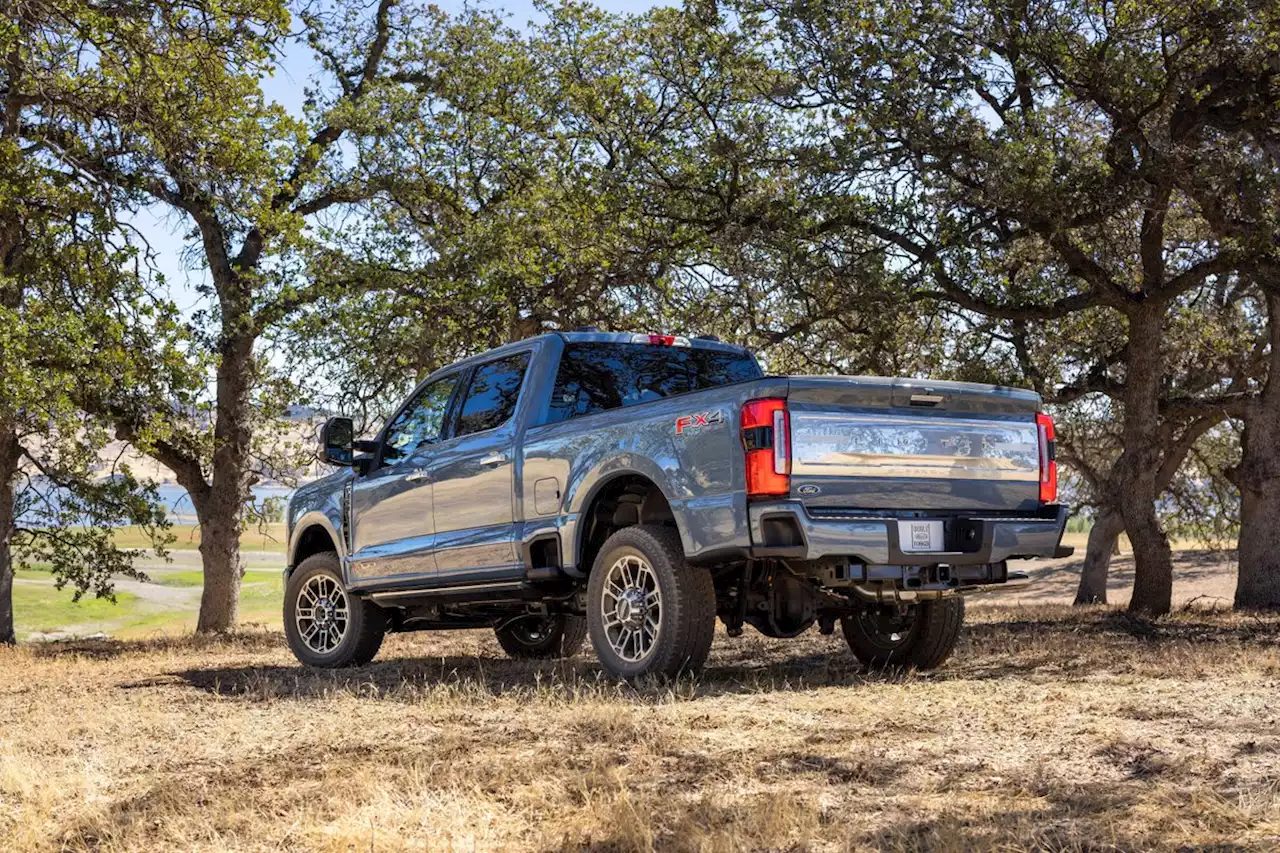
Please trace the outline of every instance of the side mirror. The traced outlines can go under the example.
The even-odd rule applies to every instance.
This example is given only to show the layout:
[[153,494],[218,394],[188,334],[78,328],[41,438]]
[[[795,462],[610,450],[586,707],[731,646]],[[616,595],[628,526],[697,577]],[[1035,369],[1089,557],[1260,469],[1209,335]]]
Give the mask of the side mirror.
[[320,432],[320,457],[322,461],[332,465],[347,467],[354,465],[354,425],[352,419],[338,416],[329,418],[323,425]]

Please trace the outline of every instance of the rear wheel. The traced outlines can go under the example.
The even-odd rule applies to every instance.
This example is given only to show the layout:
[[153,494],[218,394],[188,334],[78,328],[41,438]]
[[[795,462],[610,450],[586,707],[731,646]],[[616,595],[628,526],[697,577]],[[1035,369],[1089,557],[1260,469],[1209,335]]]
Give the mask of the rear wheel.
[[649,675],[668,677],[701,668],[709,652],[714,633],[716,606],[714,585],[708,570],[687,565],[677,531],[652,524],[621,529],[606,540],[592,567],[587,593],[587,618],[592,644],[603,667],[616,676],[627,678]]
[[910,666],[921,669],[932,669],[942,664],[950,655],[958,639],[964,616],[964,601],[958,595],[904,606],[878,605],[864,607],[857,613],[842,619],[843,633],[854,655],[864,664],[877,667]]
[[334,552],[323,552],[304,559],[290,576],[286,585],[284,607],[284,625],[288,645],[300,662],[313,667],[332,668],[365,664],[373,659],[380,647],[385,631],[385,618],[382,610],[374,604],[347,592],[341,576],[339,560]]
[[509,620],[495,628],[495,634],[503,650],[512,658],[541,659],[571,657],[579,651],[587,634],[586,619],[580,616],[562,614],[550,616],[528,615]]

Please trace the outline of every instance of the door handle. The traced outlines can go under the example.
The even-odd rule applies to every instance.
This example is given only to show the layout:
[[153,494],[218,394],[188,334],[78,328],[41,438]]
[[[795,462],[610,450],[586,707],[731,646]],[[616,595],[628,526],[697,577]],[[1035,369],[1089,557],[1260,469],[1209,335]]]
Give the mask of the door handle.
[[423,469],[419,468],[406,475],[403,480],[407,482],[414,482],[424,480],[428,478],[427,472]]
[[506,455],[502,453],[494,453],[479,460],[480,464],[484,466],[491,466],[500,464],[507,461]]

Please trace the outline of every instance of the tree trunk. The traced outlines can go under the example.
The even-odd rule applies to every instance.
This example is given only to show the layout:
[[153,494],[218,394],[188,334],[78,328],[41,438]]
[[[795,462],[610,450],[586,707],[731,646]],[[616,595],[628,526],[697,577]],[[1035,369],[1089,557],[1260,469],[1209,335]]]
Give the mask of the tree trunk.
[[1234,604],[1237,609],[1280,609],[1280,295],[1268,293],[1266,299],[1269,318],[1268,325],[1270,348],[1267,381],[1257,399],[1245,411],[1241,463],[1232,476],[1240,492],[1241,512],[1238,551],[1239,574]]
[[14,484],[20,457],[20,447],[12,423],[0,422],[0,644],[12,644],[16,642],[16,633],[12,597],[14,574],[12,555],[12,540],[16,522],[14,515],[15,507]]
[[0,645],[13,645],[16,641],[16,636],[13,607],[13,570],[10,537],[6,536],[0,541]]
[[1155,506],[1161,491],[1158,483],[1161,461],[1159,401],[1164,370],[1162,351],[1164,308],[1156,304],[1133,309],[1129,315],[1129,340],[1124,402],[1123,450],[1116,464],[1112,500],[1122,515],[1124,526],[1134,550],[1135,580],[1129,611],[1151,615],[1162,615],[1170,612],[1172,599],[1172,550],[1158,520]]
[[1107,584],[1111,560],[1124,527],[1123,519],[1118,511],[1106,507],[1100,512],[1089,534],[1080,581],[1074,605],[1107,604]]
[[201,552],[204,583],[196,631],[200,633],[218,633],[232,630],[237,623],[239,598],[243,568],[239,547],[241,512],[224,508],[206,513],[208,520],[201,518]]
[[201,528],[201,551],[204,586],[197,626],[199,634],[231,631],[237,623],[239,595],[243,570],[239,541],[244,511],[249,495],[249,468],[252,421],[253,353],[254,337],[251,331],[225,334],[218,365],[215,440],[210,484],[200,500],[193,501]]

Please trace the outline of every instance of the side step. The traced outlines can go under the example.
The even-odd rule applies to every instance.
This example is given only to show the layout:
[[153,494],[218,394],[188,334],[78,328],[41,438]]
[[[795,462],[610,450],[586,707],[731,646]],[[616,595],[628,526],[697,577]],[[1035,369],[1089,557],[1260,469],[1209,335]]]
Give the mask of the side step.
[[417,602],[448,601],[482,601],[523,600],[542,597],[540,593],[521,580],[428,588],[387,591],[370,593],[368,597],[379,605],[404,606]]
[[525,571],[525,580],[529,582],[543,582],[567,579],[567,576],[556,566],[544,566],[542,567],[530,568]]

